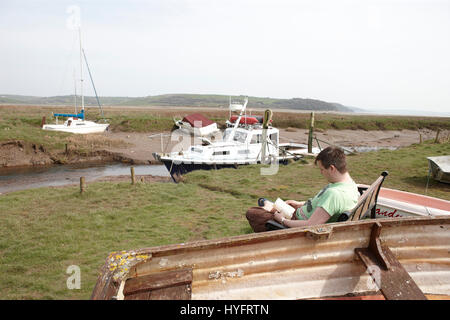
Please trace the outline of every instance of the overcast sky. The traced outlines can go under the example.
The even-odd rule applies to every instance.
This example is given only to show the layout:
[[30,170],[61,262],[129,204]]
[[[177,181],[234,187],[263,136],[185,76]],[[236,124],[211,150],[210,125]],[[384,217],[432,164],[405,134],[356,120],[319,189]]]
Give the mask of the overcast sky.
[[[188,93],[241,95],[281,98],[312,98],[367,109],[404,109],[437,111],[450,111],[450,1],[420,1],[254,0],[198,0],[98,1],[0,0],[0,93],[45,96],[74,94],[74,69],[78,67],[78,33],[73,30],[79,7],[83,44],[99,96],[142,96],[172,93]],[[85,73],[85,95],[93,95],[87,73]]]

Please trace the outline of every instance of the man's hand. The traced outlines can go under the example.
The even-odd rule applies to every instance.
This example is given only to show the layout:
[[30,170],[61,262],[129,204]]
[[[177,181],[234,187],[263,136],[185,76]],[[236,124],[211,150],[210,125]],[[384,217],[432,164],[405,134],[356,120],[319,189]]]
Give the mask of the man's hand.
[[280,223],[281,223],[284,216],[280,213],[278,211],[274,213],[274,220],[275,220]]
[[304,200],[303,202],[299,202],[294,200],[288,200],[284,202],[288,203],[287,204],[295,208],[296,209],[304,205],[305,204]]
[[273,213],[275,210],[272,202],[271,202],[267,200],[264,203],[263,209],[265,209],[265,210]]

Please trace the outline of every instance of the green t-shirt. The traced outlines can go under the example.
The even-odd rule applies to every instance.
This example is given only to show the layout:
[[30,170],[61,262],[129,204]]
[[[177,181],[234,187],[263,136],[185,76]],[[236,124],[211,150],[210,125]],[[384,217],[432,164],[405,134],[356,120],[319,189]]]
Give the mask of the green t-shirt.
[[357,186],[354,182],[350,183],[339,182],[337,183],[331,183],[326,186],[313,198],[308,200],[302,207],[297,209],[296,214],[299,220],[308,220],[317,207],[321,207],[331,216],[327,223],[336,222],[340,214],[353,208],[356,204],[360,195]]

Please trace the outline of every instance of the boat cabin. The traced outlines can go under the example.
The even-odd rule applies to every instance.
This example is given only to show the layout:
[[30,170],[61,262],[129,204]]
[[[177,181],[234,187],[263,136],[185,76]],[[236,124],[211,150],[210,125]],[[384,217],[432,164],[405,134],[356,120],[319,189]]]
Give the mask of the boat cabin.
[[[208,160],[213,161],[222,160],[230,160],[228,161],[251,159],[255,160],[260,158],[263,136],[263,129],[248,129],[239,127],[234,130],[231,128],[227,128],[224,133],[221,141],[214,142],[205,146],[191,146],[188,151],[184,155],[185,158]],[[279,134],[279,130],[275,128],[269,128],[267,131],[267,145],[266,154],[278,156]]]

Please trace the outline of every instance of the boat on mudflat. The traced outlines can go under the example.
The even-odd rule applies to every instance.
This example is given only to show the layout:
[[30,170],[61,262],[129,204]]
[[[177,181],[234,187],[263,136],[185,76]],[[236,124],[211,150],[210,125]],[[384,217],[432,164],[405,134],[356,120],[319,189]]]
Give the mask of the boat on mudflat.
[[218,128],[216,123],[202,115],[203,114],[195,113],[186,116],[182,119],[174,119],[174,123],[176,127],[182,131],[187,133],[199,137],[207,137],[215,134],[221,131]]
[[98,123],[84,119],[84,107],[79,114],[54,114],[57,118],[58,116],[69,117],[61,124],[44,124],[42,128],[44,130],[65,132],[79,134],[100,133],[106,131],[110,125],[106,123]]
[[[77,113],[77,103],[76,84],[75,87],[75,114],[69,114],[57,113],[53,114],[56,118],[56,124],[45,124],[45,118],[43,118],[42,127],[43,130],[65,132],[77,134],[81,134],[98,133],[106,131],[109,127],[109,123],[99,123],[92,121],[85,120],[85,108],[83,90],[83,71],[82,64],[83,56],[87,67],[92,84],[102,116],[103,116],[103,112],[101,106],[89,68],[84,50],[81,44],[81,32],[79,28],[80,56],[80,71],[81,105],[81,109],[79,113]],[[59,116],[68,118],[62,124],[58,123],[58,118]]]
[[429,169],[432,176],[435,180],[445,183],[450,183],[450,155],[445,155],[447,156],[427,157],[429,165]]
[[384,219],[371,219],[333,223],[311,227],[297,228],[176,244],[112,253],[106,259],[90,299],[116,299],[120,300],[139,299],[193,299],[221,300],[306,299],[392,299],[397,300],[450,299],[450,216],[416,217]]
[[[299,159],[308,153],[308,146],[304,144],[289,143],[279,144],[279,129],[268,125],[266,129],[260,121],[250,124],[240,121],[244,114],[248,100],[246,100],[244,104],[239,108],[240,114],[231,127],[226,128],[221,140],[217,138],[213,143],[206,138],[202,138],[202,145],[194,145],[185,150],[168,153],[153,153],[153,157],[158,161],[163,163],[175,182],[180,176],[195,170],[206,170],[228,168],[235,168],[241,165],[258,164],[262,163],[271,164],[286,164],[291,160],[295,160]],[[312,155],[317,155],[321,150],[317,148],[312,148]],[[237,108],[236,104],[232,104],[230,108]]]

